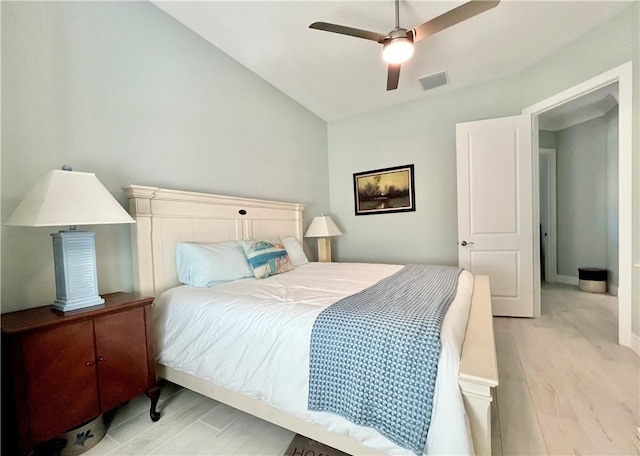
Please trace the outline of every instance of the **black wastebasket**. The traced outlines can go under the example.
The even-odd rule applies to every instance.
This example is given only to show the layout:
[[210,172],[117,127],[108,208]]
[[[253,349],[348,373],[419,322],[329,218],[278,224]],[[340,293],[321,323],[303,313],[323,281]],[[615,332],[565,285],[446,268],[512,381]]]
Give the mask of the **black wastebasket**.
[[607,269],[589,267],[587,268],[579,268],[579,290],[594,293],[607,293]]

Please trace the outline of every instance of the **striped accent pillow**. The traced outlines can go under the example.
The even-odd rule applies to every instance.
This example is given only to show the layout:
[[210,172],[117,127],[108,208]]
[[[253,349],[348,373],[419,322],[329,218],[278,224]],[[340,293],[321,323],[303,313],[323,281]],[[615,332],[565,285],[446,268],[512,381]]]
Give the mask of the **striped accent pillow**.
[[254,275],[257,279],[267,278],[274,275],[290,271],[294,269],[281,238],[277,236],[272,238],[260,240],[247,240],[243,241],[243,248],[250,266],[253,271]]

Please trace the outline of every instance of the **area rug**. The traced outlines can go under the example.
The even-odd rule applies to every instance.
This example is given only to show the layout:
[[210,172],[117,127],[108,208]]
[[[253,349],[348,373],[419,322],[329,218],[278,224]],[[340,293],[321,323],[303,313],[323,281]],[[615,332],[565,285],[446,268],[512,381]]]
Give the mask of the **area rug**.
[[283,456],[350,456],[348,454],[330,447],[306,437],[296,434]]

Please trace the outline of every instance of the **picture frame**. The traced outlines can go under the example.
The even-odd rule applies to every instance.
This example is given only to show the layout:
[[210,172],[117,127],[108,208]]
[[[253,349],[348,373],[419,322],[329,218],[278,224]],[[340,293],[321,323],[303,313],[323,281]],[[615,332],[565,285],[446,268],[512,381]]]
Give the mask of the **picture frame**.
[[403,212],[415,211],[414,168],[414,164],[361,172],[353,174],[354,196],[355,215],[364,215]]

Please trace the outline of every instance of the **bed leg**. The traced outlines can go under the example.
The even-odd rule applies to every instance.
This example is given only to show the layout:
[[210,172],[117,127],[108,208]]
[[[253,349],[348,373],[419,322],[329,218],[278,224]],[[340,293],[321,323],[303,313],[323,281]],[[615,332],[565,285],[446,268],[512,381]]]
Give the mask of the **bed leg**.
[[464,402],[470,424],[473,442],[476,455],[491,455],[491,410],[492,396],[494,388],[485,385],[475,384],[471,382],[460,382]]

